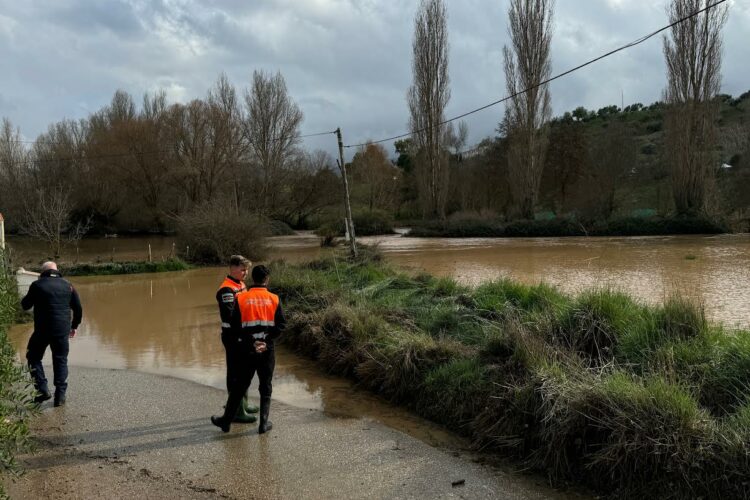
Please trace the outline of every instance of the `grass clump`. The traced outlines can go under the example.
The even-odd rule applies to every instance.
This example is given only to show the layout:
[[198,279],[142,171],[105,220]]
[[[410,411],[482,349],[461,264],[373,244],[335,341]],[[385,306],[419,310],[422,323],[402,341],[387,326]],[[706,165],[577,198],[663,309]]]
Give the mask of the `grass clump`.
[[573,305],[564,312],[554,333],[555,339],[567,348],[577,352],[592,364],[597,365],[608,363],[614,356],[615,350],[623,338],[632,335],[638,335],[643,331],[648,329],[649,313],[648,309],[625,294],[607,289],[583,292]]
[[467,436],[484,449],[513,455],[529,467],[545,471],[554,481],[580,481],[603,493],[626,497],[741,497],[750,483],[750,332],[728,332],[707,322],[701,308],[674,297],[659,306],[648,306],[614,290],[592,290],[573,298],[545,285],[529,286],[502,279],[470,290],[449,279],[409,274],[393,268],[371,255],[353,262],[341,253],[321,261],[296,267],[277,262],[273,280],[282,292],[291,320],[286,342],[319,361],[328,370],[354,379],[359,385]]

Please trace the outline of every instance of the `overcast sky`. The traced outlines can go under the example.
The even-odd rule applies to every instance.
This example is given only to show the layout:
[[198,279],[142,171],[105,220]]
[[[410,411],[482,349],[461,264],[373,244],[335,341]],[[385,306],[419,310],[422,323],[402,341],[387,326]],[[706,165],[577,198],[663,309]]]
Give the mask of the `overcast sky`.
[[[185,102],[205,95],[222,70],[239,89],[246,88],[254,69],[281,70],[290,92],[305,114],[302,133],[312,133],[341,127],[347,144],[404,133],[408,119],[405,95],[411,81],[411,40],[417,0],[52,0],[0,0],[0,116],[9,118],[31,140],[56,120],[84,118],[108,103],[116,89],[125,89],[140,102],[143,92],[165,89],[171,101]],[[449,17],[451,97],[446,114],[450,117],[498,99],[504,94],[501,51],[507,40],[507,0],[446,0]],[[553,74],[567,69],[667,24],[664,0],[557,0],[552,51]],[[647,104],[659,99],[666,81],[660,37],[551,84],[553,109],[556,115],[581,105],[594,109],[611,104],[642,102]],[[731,0],[730,17],[725,32],[723,92],[737,95],[750,89],[750,0]],[[467,118],[472,143],[492,134],[504,111],[501,105]],[[333,137],[306,139],[306,147],[336,151]]]

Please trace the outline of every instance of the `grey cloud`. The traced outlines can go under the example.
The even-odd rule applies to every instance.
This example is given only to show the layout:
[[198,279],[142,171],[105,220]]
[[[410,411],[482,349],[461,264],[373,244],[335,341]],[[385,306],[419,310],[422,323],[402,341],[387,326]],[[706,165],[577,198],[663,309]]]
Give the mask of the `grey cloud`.
[[[347,0],[310,2],[297,0],[158,1],[142,0],[99,2],[92,0],[67,0],[53,4],[31,1],[0,0],[0,22],[11,27],[0,31],[9,41],[0,45],[0,61],[11,70],[4,74],[0,113],[9,117],[28,136],[34,136],[62,117],[80,118],[106,104],[118,87],[129,91],[139,101],[143,92],[166,86],[173,97],[185,100],[204,96],[222,70],[241,90],[249,84],[253,69],[281,70],[291,92],[305,113],[304,132],[316,132],[341,126],[349,143],[402,133],[407,125],[406,91],[411,82],[411,33],[417,2],[410,0]],[[501,51],[507,40],[507,0],[447,0],[449,16],[452,98],[446,113],[450,117],[500,98],[505,92]],[[553,72],[558,73],[667,23],[663,2],[610,0],[586,1],[558,0],[553,45]],[[661,39],[655,40],[592,66],[552,84],[553,111],[560,113],[580,105],[593,108],[624,101],[649,103],[659,98],[665,83]],[[750,59],[750,47],[746,42],[750,20],[750,6],[734,0],[725,36],[724,90],[736,94],[747,90],[746,61]],[[503,112],[502,105],[467,118],[472,142],[493,134]],[[335,151],[335,143],[326,137],[307,140],[305,145]]]
[[73,3],[63,2],[52,2],[39,11],[41,18],[58,27],[65,27],[71,30],[90,34],[105,30],[116,34],[121,37],[134,37],[142,33],[142,27],[134,12],[133,8],[129,3],[122,0],[111,0],[104,2],[96,0],[81,0]]

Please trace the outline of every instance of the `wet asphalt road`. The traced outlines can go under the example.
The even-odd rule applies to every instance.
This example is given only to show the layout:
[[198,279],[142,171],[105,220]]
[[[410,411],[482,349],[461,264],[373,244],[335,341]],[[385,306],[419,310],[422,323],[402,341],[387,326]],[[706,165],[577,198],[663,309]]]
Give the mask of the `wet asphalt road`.
[[225,392],[183,380],[135,372],[72,367],[67,406],[53,409],[48,401],[31,426],[39,445],[36,453],[21,457],[28,474],[16,482],[5,481],[11,498],[413,498],[511,498],[518,499],[571,498],[540,485],[528,477],[509,474],[481,464],[470,454],[437,449],[377,422],[360,419],[334,419],[319,411],[291,407],[274,402],[271,413],[274,429],[266,435],[258,436],[256,425],[235,424],[227,435],[209,423],[208,417],[222,408]]

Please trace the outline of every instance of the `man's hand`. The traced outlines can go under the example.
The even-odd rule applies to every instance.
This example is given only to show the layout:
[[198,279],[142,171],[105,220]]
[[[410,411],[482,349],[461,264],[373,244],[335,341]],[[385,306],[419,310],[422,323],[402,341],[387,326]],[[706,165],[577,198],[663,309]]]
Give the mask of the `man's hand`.
[[267,351],[267,346],[266,342],[262,341],[255,341],[254,344],[255,349],[256,353],[262,353],[266,351]]
[[71,329],[70,333],[69,334],[69,338],[74,338],[76,336],[77,330],[78,329]]

